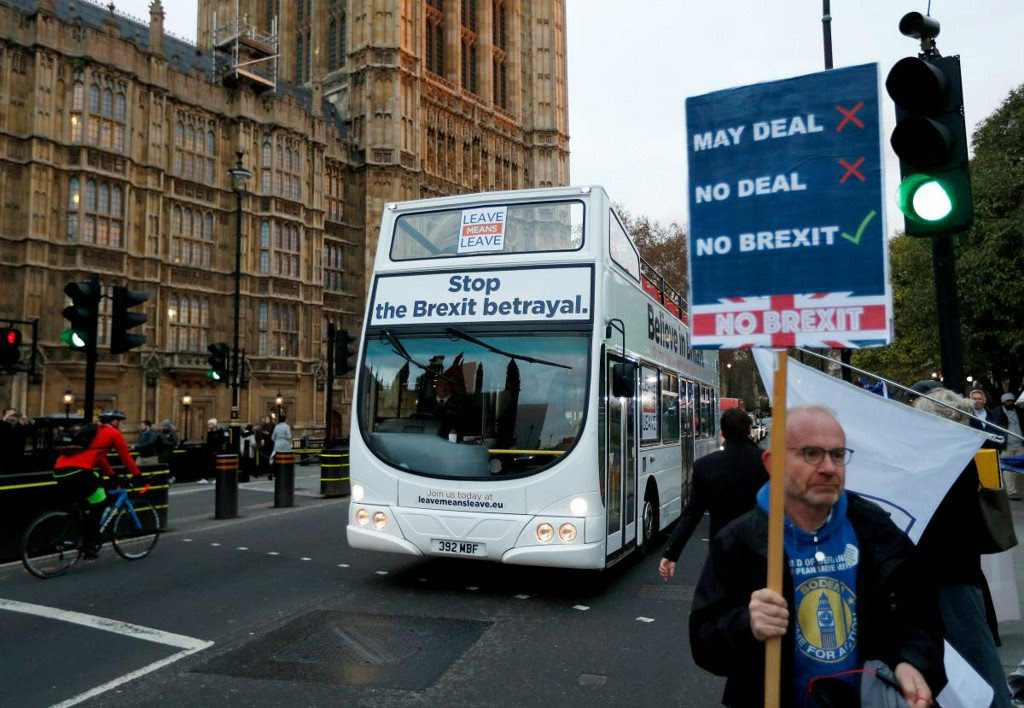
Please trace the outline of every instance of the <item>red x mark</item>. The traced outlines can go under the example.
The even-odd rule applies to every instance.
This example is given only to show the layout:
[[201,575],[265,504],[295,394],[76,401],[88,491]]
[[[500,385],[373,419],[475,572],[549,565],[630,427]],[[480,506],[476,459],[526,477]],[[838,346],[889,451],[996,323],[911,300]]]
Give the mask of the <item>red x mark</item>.
[[863,129],[865,123],[853,115],[863,106],[863,101],[858,101],[851,109],[847,110],[842,106],[838,104],[835,105],[835,109],[842,113],[844,117],[839,123],[836,128],[836,131],[840,131],[845,124],[849,121],[853,122],[857,127]]
[[861,156],[851,165],[844,159],[841,158],[837,161],[847,170],[839,180],[841,184],[852,174],[862,181],[866,181],[865,178],[857,169],[865,160],[865,156]]

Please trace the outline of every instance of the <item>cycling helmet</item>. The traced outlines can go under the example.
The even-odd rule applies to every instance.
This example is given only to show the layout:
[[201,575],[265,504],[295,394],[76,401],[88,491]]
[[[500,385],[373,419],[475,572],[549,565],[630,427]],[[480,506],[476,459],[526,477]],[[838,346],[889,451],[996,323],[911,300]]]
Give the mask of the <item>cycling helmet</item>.
[[125,420],[126,418],[125,414],[120,409],[108,409],[102,411],[99,415],[100,422],[107,422],[114,419]]

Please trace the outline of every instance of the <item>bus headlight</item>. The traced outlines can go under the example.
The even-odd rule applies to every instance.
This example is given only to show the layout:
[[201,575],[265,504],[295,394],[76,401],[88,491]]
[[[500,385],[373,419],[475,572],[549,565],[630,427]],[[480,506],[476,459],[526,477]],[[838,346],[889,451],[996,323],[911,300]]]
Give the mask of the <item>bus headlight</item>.
[[355,513],[355,518],[357,522],[360,526],[366,526],[369,522],[369,512],[364,508],[358,508]]
[[586,516],[588,505],[587,500],[581,497],[576,497],[570,503],[570,507],[571,513],[575,516],[583,517]]
[[536,529],[536,538],[543,543],[547,543],[551,541],[554,534],[554,530],[551,524],[546,522],[541,522]]
[[576,539],[577,535],[576,527],[572,523],[566,522],[561,524],[558,532],[560,540],[565,543],[571,543]]
[[382,530],[387,524],[387,519],[386,514],[382,511],[378,511],[373,514],[373,523],[374,527],[378,530]]
[[352,485],[351,490],[351,496],[353,501],[360,502],[364,498],[365,494],[365,489],[362,484],[356,484]]

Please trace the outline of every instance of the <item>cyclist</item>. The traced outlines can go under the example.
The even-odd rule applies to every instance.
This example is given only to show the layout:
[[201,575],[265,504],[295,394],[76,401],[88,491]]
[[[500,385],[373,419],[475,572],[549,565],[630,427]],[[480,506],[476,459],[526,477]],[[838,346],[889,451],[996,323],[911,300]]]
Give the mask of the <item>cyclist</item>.
[[127,444],[119,428],[126,416],[118,409],[108,409],[100,413],[97,431],[89,446],[84,449],[59,455],[55,463],[53,475],[60,489],[65,492],[81,506],[84,515],[83,534],[83,552],[86,559],[96,559],[100,547],[99,526],[107,495],[102,485],[96,467],[100,468],[110,476],[115,475],[106,459],[107,451],[116,450],[122,463],[134,477],[141,474],[131,457]]

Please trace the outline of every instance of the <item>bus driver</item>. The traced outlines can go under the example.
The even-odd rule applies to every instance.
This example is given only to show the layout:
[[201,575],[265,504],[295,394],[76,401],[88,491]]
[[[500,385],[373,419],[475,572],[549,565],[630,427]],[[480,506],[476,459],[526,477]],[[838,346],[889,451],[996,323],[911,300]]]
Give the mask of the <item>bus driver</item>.
[[439,420],[438,436],[456,442],[461,443],[468,431],[468,417],[469,409],[465,394],[460,389],[458,382],[461,375],[460,357],[456,358],[456,363],[443,374],[435,376],[433,386],[435,396],[433,404],[432,415]]

